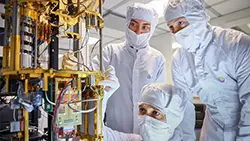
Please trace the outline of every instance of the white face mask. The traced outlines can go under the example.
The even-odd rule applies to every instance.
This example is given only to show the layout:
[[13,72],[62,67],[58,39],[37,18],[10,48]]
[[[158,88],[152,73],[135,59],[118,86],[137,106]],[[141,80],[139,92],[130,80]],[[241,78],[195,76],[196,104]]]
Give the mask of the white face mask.
[[143,139],[143,141],[165,141],[169,140],[172,136],[173,135],[173,131],[170,126],[166,123],[153,118],[145,115],[138,117],[139,124],[140,134]]
[[144,48],[148,45],[150,37],[150,32],[142,34],[139,34],[139,35],[135,33],[135,32],[128,28],[127,27],[126,34],[129,45],[137,49]]
[[200,41],[197,39],[195,31],[192,25],[190,25],[182,29],[176,33],[174,35],[175,38],[178,43],[184,48],[191,52],[197,51],[196,50],[199,46],[200,45]]

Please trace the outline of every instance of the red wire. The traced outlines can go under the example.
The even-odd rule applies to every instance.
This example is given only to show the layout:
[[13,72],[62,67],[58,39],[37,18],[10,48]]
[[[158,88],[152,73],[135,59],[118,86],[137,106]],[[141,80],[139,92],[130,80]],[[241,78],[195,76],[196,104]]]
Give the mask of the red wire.
[[54,118],[53,121],[53,127],[55,131],[56,135],[56,141],[58,140],[58,132],[57,121],[56,121],[58,113],[58,109],[60,108],[61,101],[66,92],[66,90],[67,90],[69,85],[71,82],[72,81],[68,82],[67,86],[63,89],[61,91],[57,99],[57,100],[53,113]]

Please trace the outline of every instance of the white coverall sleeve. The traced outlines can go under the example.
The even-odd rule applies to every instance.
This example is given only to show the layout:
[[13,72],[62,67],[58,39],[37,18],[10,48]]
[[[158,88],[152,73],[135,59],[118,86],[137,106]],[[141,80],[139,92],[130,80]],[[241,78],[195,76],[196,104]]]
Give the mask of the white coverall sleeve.
[[[187,85],[186,82],[186,81],[183,74],[182,73],[179,66],[181,64],[178,64],[178,60],[174,57],[173,56],[172,63],[172,75],[173,81],[175,86],[180,88],[186,91],[188,90],[189,92],[190,90]],[[178,50],[177,50],[176,52],[176,53],[180,53],[178,52],[177,51],[180,51]],[[189,95],[188,98],[190,97]]]
[[164,57],[162,56],[160,63],[160,67],[158,72],[157,73],[156,81],[154,82],[166,82],[166,61]]
[[[102,59],[103,63],[103,68],[101,69],[105,70],[110,64],[111,58],[111,48],[107,46],[103,48],[103,53],[102,51],[103,55],[102,53],[103,57],[103,61]],[[90,65],[93,70],[100,70],[99,66],[100,62],[100,56],[99,54],[97,55],[90,61]]]
[[104,141],[142,141],[142,140],[141,136],[136,134],[132,134],[120,132],[113,130],[110,128],[106,126],[105,127],[104,125],[103,130]]
[[[193,104],[192,99],[190,99],[190,103],[188,107],[186,108],[189,110],[185,110],[183,121],[181,122],[180,126],[182,130],[183,134],[183,140],[186,141],[195,141],[196,139],[195,130],[194,132],[195,124],[195,108]],[[184,76],[180,70],[180,68],[178,62],[175,58],[173,58],[172,65],[172,73],[173,81],[175,86],[180,88],[188,92],[187,95],[191,95],[186,97],[192,97],[192,93],[190,89],[187,86],[186,81],[184,77]]]
[[237,137],[237,141],[250,140],[250,37],[246,35],[241,38],[241,42],[243,45],[237,47],[236,52],[235,64],[237,79],[238,86],[238,90],[240,102],[242,105],[242,107],[240,113],[240,119],[238,124],[239,130]]

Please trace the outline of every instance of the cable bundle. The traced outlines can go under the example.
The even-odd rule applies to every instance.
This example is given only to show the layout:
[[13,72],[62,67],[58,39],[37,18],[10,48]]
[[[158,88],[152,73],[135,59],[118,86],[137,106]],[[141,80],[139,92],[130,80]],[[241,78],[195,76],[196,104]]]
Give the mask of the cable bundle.
[[69,81],[65,87],[63,88],[58,96],[54,109],[53,114],[54,118],[53,119],[53,126],[55,133],[56,141],[58,140],[58,130],[57,121],[57,117],[58,115],[61,102],[66,92],[70,86],[72,81]]

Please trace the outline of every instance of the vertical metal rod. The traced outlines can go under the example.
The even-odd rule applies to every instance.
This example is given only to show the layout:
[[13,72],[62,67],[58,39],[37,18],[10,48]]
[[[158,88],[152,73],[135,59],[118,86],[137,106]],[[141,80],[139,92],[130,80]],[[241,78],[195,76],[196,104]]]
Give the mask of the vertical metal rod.
[[[89,124],[88,123],[88,114],[85,113],[84,116],[84,125],[83,123],[84,127],[84,135],[88,135]],[[86,102],[82,105],[84,105],[84,110],[87,110],[88,108],[88,102]],[[82,96],[82,99],[86,99],[89,97],[85,96]],[[87,92],[87,95],[89,95],[89,92]]]
[[5,90],[7,94],[9,91],[9,75],[5,76],[6,83],[7,81],[5,88],[6,86]]
[[[7,39],[8,35],[8,18],[10,17],[5,16],[5,20],[4,31],[4,46],[7,46],[8,44],[8,37]],[[8,4],[9,0],[5,0],[5,4]],[[6,8],[5,10],[5,14],[8,12]]]
[[[89,49],[89,45],[87,45],[85,49],[85,56],[86,56],[83,61],[86,65],[87,64],[90,64],[90,57],[87,56],[90,56]],[[83,26],[82,29],[85,29],[86,27],[87,26]],[[83,69],[86,70],[86,68]],[[84,61],[85,61],[86,62],[84,62]]]
[[[59,40],[56,36],[52,36],[51,38],[51,42],[50,42],[48,51],[49,53],[49,69],[59,70],[58,69],[58,63],[59,45]],[[54,131],[53,130],[52,122],[53,118],[50,116],[48,116],[48,141],[54,141],[53,134]],[[59,21],[59,16],[52,14],[50,15],[51,21],[51,23],[55,22],[58,23]],[[59,34],[59,28],[57,27],[52,27],[52,33],[55,35]],[[53,78],[51,78],[50,77],[49,82],[51,85],[50,87],[49,85],[49,90],[54,90],[53,82]],[[58,10],[59,9],[59,5],[57,5],[54,9],[54,11]],[[54,102],[54,94],[52,97],[52,102]],[[54,113],[50,112],[48,113],[54,115],[52,114]],[[46,85],[48,85],[47,83]]]
[[[75,51],[79,49],[80,48],[79,41],[80,40],[74,40],[73,38],[73,51]],[[78,33],[79,33],[79,23],[77,23],[73,28],[73,32]],[[80,12],[79,11],[80,3],[79,5],[80,1],[81,0],[77,0],[77,6],[76,13]],[[77,61],[80,62],[80,52],[78,52],[75,56],[77,57]],[[78,62],[77,66],[77,70],[80,70],[80,65]],[[79,21],[79,18],[78,19]]]
[[[24,121],[24,141],[29,141],[29,115],[28,111],[24,110],[23,109]],[[25,96],[28,96],[28,79],[26,78],[24,82],[24,88]]]
[[14,36],[15,35],[19,35],[20,28],[19,30],[20,27],[19,26],[20,21],[19,23],[20,20],[19,17],[20,19],[19,14],[19,9],[20,11],[18,4],[18,3],[16,0],[13,4],[13,8],[12,11],[13,9],[12,13],[13,11],[12,17],[13,31]]
[[[52,36],[51,39],[51,41],[49,45],[49,69],[59,70],[58,69],[58,62],[59,46],[59,40],[56,36]],[[54,22],[58,23],[59,21],[59,16],[52,14],[49,16],[51,17],[51,21],[52,23]],[[56,34],[55,35],[59,34],[59,28],[57,27],[53,27],[52,29],[52,33]],[[55,11],[60,8],[58,4],[57,7],[53,9],[55,10],[53,11]]]
[[[79,40],[73,39],[73,51],[75,51],[79,49]],[[77,23],[73,28],[73,32],[78,33],[79,33],[79,23]],[[77,61],[80,62],[80,52],[78,52],[75,56],[77,57]],[[80,65],[78,62],[77,67],[77,69],[80,70]]]
[[[52,127],[53,121],[52,123],[53,117],[50,115],[53,115],[53,112],[49,112],[48,117],[48,141],[54,141],[53,134],[53,125]],[[50,82],[46,84],[46,83],[44,84],[48,85],[49,89],[48,88],[48,93],[46,94],[49,94],[50,98],[53,98],[50,100],[54,102],[54,96],[51,95],[54,88],[53,87],[52,81],[50,79]]]
[[[78,30],[77,32],[79,35],[80,31],[80,18],[78,18],[78,21],[77,26]],[[77,0],[77,14],[79,12],[80,6],[80,0]],[[81,52],[82,51],[78,52],[77,56],[78,60],[78,61],[79,63],[80,62],[80,58]],[[77,40],[77,49],[80,49],[81,48],[79,40]],[[78,62],[78,67],[77,69],[80,70],[80,65]]]
[[[99,136],[102,135],[102,127],[103,129],[102,124],[103,121],[101,120],[103,119],[102,114],[102,100],[98,100],[95,104],[96,104],[97,108],[95,112],[94,113],[94,117],[95,117],[94,121],[95,125],[95,130],[94,134]],[[96,97],[99,99],[101,99],[101,97],[99,96]]]
[[[24,36],[24,22],[25,18],[23,16],[21,20],[23,21],[23,22],[21,26],[21,27],[22,32],[20,34],[21,38],[20,36],[21,40],[21,47],[24,47],[24,39],[25,41]],[[25,63],[27,63],[29,62],[25,62],[24,58],[23,60],[25,53],[24,55],[24,51],[22,48],[21,53],[21,61],[20,59],[21,63],[21,67],[25,68]],[[25,60],[27,61],[27,59]]]
[[[99,27],[99,34],[100,38],[99,45],[100,46],[99,49],[100,59],[99,57],[100,63],[100,70],[102,73],[103,69],[103,52],[102,54],[103,50],[103,46],[101,45],[103,45],[102,32],[102,28]],[[102,17],[102,0],[99,0],[99,12]]]
[[[101,124],[101,130],[96,131],[96,130],[94,131],[98,133],[96,135],[100,136],[101,135],[102,137],[102,121],[103,123],[102,118],[102,100],[98,101],[97,100],[97,104],[96,102],[98,108],[97,109],[94,113],[98,115],[95,115],[95,120],[98,120],[95,123],[97,122],[96,126],[97,125],[99,128]],[[99,45],[99,49],[100,59],[99,57],[100,63],[100,71],[103,72],[103,68],[104,70],[103,65],[103,40],[102,29],[103,28],[99,27],[99,34],[100,38]],[[99,0],[99,12],[101,16],[103,15],[102,10],[102,1],[104,0]]]
[[37,59],[38,55],[38,51],[37,40],[38,38],[37,37],[38,33],[37,35],[38,30],[37,21],[35,24],[35,43],[34,41],[35,46],[34,44],[35,50],[35,56],[34,60],[35,66],[33,67],[37,68],[37,65],[38,61],[37,63],[38,57]]
[[18,1],[14,1],[12,11],[12,29],[11,46],[11,66],[10,66],[12,70],[19,70],[20,68],[20,26],[19,28],[20,22],[20,17],[19,12],[20,14],[20,9],[18,3]]
[[[1,67],[5,68],[8,67],[8,58],[9,54],[7,53],[9,53],[8,49],[9,51],[8,47],[9,49],[9,36],[8,27],[9,29],[8,25],[9,27],[8,22],[8,18],[10,18],[6,16],[5,18],[5,22],[4,27],[5,25],[4,32],[4,39],[3,54],[3,66]],[[5,0],[5,4],[8,4],[9,2],[9,0]],[[9,10],[5,9],[5,13],[9,12],[7,11]]]

